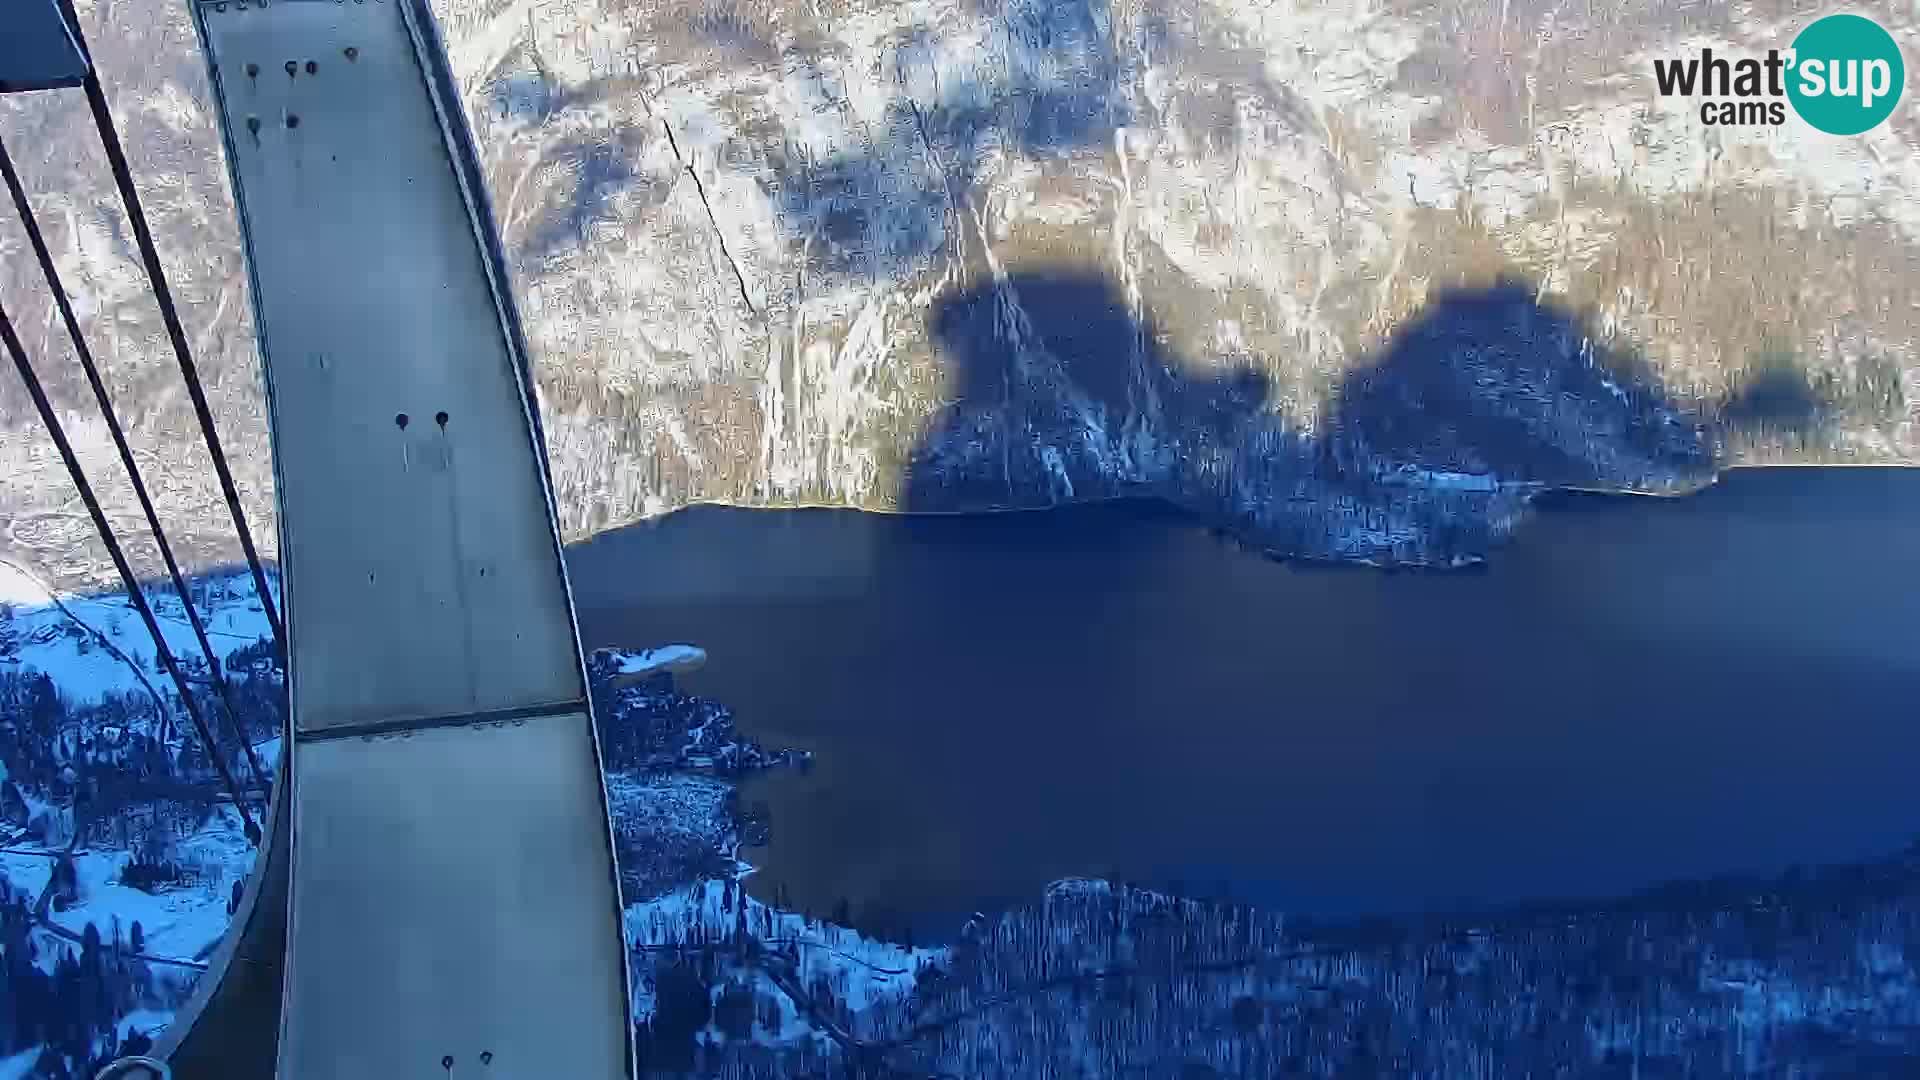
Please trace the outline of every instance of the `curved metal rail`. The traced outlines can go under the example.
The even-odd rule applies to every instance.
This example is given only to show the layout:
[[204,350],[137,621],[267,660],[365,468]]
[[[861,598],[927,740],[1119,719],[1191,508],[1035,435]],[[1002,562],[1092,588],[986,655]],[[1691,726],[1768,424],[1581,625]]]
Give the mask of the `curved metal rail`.
[[[524,347],[472,143],[425,0],[198,0],[192,11],[213,81],[246,248],[268,391],[279,503],[293,730],[269,825],[270,841],[207,983],[159,1050],[179,1076],[372,1077],[376,1076],[609,1077],[632,1074],[626,963],[606,801]],[[273,1065],[262,1054],[277,1026]]]

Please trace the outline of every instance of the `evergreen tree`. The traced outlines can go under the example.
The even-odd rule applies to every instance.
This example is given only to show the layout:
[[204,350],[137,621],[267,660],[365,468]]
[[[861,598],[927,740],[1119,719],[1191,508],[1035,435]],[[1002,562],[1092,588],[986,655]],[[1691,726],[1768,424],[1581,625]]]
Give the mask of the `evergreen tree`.
[[66,708],[54,683],[45,673],[35,671],[27,678],[25,699],[22,703],[22,712],[28,736],[51,743],[65,723]]
[[0,602],[0,659],[10,659],[17,655],[18,647],[18,633],[14,623],[14,611],[12,603]]

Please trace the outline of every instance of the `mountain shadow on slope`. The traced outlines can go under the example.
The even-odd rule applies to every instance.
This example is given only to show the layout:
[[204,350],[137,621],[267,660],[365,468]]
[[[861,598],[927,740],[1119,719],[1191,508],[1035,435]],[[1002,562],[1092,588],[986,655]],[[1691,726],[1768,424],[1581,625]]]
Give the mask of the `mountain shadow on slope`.
[[1415,466],[1427,470],[1483,474],[1560,486],[1671,486],[1669,479],[1692,477],[1713,464],[1709,424],[1668,395],[1658,375],[1638,351],[1604,343],[1569,307],[1539,299],[1532,285],[1509,278],[1487,287],[1454,289],[1437,294],[1372,357],[1351,368],[1336,393],[1333,416],[1338,459],[1358,465]]
[[1517,279],[1443,291],[1340,379],[1312,430],[1276,407],[1271,375],[1256,366],[1177,355],[1166,347],[1151,310],[1131,303],[1121,285],[1100,272],[1026,271],[954,290],[934,303],[928,332],[949,370],[949,402],[929,423],[908,462],[900,500],[909,511],[945,511],[1037,507],[1080,499],[1135,495],[1162,496],[1228,526],[1274,553],[1412,563],[1456,563],[1485,555],[1532,491],[1546,485],[1682,492],[1711,478],[1724,439],[1719,407],[1704,410],[1675,399],[1638,351],[1605,342],[1578,314]]

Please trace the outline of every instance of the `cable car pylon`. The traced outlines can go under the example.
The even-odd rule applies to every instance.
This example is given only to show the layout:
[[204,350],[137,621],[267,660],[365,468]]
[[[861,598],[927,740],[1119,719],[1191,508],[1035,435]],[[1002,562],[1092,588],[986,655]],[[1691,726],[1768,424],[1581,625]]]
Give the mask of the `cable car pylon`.
[[[113,1063],[113,1077],[332,1079],[482,1074],[489,1080],[632,1077],[627,961],[607,804],[528,356],[471,134],[427,0],[187,1],[207,65],[245,249],[268,403],[279,507],[280,606],[268,591],[107,105],[69,0],[23,0],[0,54],[0,91],[70,87],[84,90],[289,674],[289,729],[257,859],[229,931],[188,1003],[146,1056]],[[12,328],[1,323],[20,372],[38,389]]]

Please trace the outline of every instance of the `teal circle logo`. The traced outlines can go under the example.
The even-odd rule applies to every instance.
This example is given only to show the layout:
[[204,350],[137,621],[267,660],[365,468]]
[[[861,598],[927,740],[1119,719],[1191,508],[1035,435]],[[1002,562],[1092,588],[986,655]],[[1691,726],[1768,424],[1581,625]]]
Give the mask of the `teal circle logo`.
[[1874,21],[1858,15],[1838,14],[1820,18],[1803,29],[1794,41],[1787,91],[1794,110],[1817,130],[1836,135],[1855,135],[1877,126],[1888,117],[1900,98],[1906,80],[1901,52],[1893,37]]

